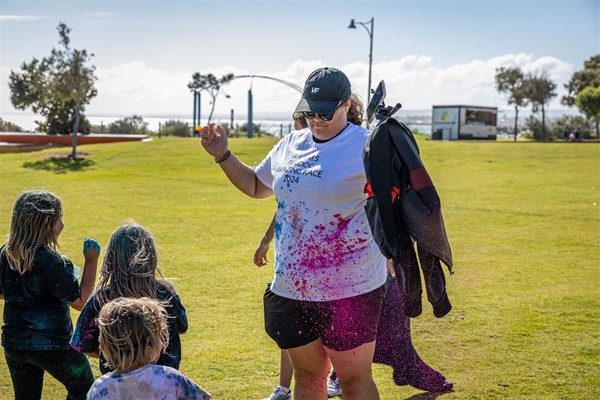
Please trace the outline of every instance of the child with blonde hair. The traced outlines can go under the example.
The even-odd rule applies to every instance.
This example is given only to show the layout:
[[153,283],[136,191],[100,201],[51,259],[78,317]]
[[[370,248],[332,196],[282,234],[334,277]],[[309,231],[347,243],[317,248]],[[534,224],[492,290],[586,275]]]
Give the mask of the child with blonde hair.
[[102,307],[98,318],[100,333],[100,349],[106,360],[106,366],[115,371],[101,376],[92,386],[87,396],[87,400],[135,399],[156,400],[201,399],[210,399],[210,395],[195,383],[177,370],[167,366],[154,364],[168,345],[169,339],[166,310],[154,299],[143,297],[141,298],[119,298],[109,302]]
[[99,328],[97,319],[103,305],[114,299],[121,297],[141,298],[146,297],[157,299],[165,308],[168,316],[169,345],[156,363],[178,369],[180,364],[181,356],[180,334],[187,332],[188,324],[186,311],[172,284],[162,277],[158,261],[158,256],[153,236],[147,229],[133,222],[129,222],[122,225],[114,231],[109,241],[101,267],[98,287],[84,307],[77,322],[71,342],[71,347],[92,357],[100,357],[100,369],[102,373],[110,372],[111,368],[106,365],[105,357],[99,349]]
[[81,310],[94,288],[100,246],[95,240],[86,238],[82,247],[85,261],[81,283],[77,281],[80,270],[59,251],[58,238],[64,228],[62,203],[58,196],[46,190],[30,190],[22,193],[16,201],[13,210],[7,242],[0,249],[0,299],[4,299],[2,335],[2,343],[7,364],[10,373],[16,400],[33,400],[41,398],[45,370],[66,387],[68,400],[84,399],[94,380],[87,358],[70,347],[69,342],[73,330],[69,307]]

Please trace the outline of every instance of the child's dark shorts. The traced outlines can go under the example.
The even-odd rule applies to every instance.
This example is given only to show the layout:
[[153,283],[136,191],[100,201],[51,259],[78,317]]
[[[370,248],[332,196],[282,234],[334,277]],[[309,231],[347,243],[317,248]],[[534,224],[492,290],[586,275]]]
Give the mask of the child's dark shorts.
[[324,346],[335,351],[346,351],[376,340],[378,322],[384,298],[384,286],[365,294],[338,300],[317,302],[296,300],[283,297],[273,293],[268,287],[264,293],[264,307],[265,329],[268,334],[278,345],[282,349],[299,347],[320,339]]

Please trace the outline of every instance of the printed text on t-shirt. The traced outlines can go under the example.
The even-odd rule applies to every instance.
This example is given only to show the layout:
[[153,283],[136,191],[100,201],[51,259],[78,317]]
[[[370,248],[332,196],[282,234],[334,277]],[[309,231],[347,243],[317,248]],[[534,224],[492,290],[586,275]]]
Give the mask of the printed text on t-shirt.
[[[319,155],[315,155],[307,157],[300,154],[293,154],[286,165],[279,166],[276,170],[276,172],[281,173],[281,172],[286,173],[303,176],[311,176],[313,177],[322,178],[323,170],[318,169],[314,169],[315,165],[319,160]],[[284,182],[291,183],[299,183],[299,177],[294,177],[286,174],[284,177]]]

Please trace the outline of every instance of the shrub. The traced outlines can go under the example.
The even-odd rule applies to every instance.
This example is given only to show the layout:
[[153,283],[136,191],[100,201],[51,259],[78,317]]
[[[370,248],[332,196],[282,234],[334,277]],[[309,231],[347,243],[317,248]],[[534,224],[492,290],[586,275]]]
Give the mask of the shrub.
[[23,132],[24,130],[19,126],[11,122],[3,120],[4,119],[0,118],[0,132]]
[[168,120],[161,125],[160,130],[160,135],[170,136],[185,137],[191,137],[191,128],[186,122],[179,120]]
[[116,134],[146,134],[147,130],[148,123],[145,123],[141,116],[135,115],[131,117],[126,117],[113,122],[109,124],[109,133]]

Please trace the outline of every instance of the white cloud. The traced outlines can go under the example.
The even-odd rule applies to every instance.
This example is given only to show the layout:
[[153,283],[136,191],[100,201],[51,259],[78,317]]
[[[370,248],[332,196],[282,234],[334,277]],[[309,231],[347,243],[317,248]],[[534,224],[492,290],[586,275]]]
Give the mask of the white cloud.
[[[405,109],[420,109],[429,108],[435,104],[466,104],[496,106],[502,108],[508,107],[495,88],[495,80],[496,68],[503,66],[519,66],[526,72],[538,73],[545,72],[557,85],[558,96],[551,101],[550,108],[560,108],[560,98],[564,92],[563,84],[568,81],[574,70],[572,65],[552,57],[546,57],[535,59],[530,55],[521,54],[513,55],[508,54],[487,60],[474,60],[465,64],[458,64],[445,69],[437,68],[430,57],[420,56],[408,56],[399,61],[377,64],[374,67],[373,77],[385,79],[388,94],[387,98],[391,102],[400,101]],[[366,92],[366,78],[359,82],[359,93]],[[373,87],[378,82],[374,80]]]
[[20,15],[0,15],[0,21],[36,21],[42,19],[47,18],[46,16],[42,16]]
[[[505,109],[509,107],[495,89],[494,77],[496,69],[501,66],[520,66],[525,72],[544,73],[557,84],[558,96],[553,99],[549,108],[561,108],[560,99],[564,92],[564,86],[575,70],[573,66],[553,57],[536,58],[526,54],[508,54],[485,60],[477,60],[444,68],[436,67],[434,60],[428,56],[409,55],[397,61],[377,63],[373,65],[373,88],[381,78],[386,82],[388,104],[402,103],[404,109],[430,109],[433,104],[462,104],[495,106]],[[127,116],[131,115],[192,118],[193,98],[187,87],[194,71],[168,73],[161,70],[149,68],[145,62],[137,61],[109,68],[96,70],[98,95],[87,108],[87,115],[118,116]],[[251,79],[235,79],[222,89],[232,98],[219,97],[215,112],[226,117],[233,108],[237,116],[246,115],[248,91],[252,83],[255,113],[265,115],[271,113],[290,115],[299,100],[300,93],[278,82],[257,78]],[[229,73],[237,75],[264,75],[279,78],[302,86],[309,73],[324,64],[319,60],[301,60],[280,71],[250,71],[226,65],[210,70],[197,71],[204,74],[212,73],[218,76]],[[357,93],[364,99],[366,95],[368,64],[361,62],[354,62],[349,64],[336,66],[347,73]],[[16,112],[10,103],[7,89],[9,69],[3,66],[0,70],[2,82],[0,101],[0,114]],[[210,107],[208,95],[202,97],[202,116],[207,117]]]
[[135,114],[140,115],[164,115],[177,114],[182,102],[187,96],[187,86],[188,76],[181,74],[168,74],[160,70],[148,68],[144,62],[139,61],[121,65],[108,69],[97,69],[96,74],[98,78],[96,85],[99,94],[88,106],[89,114],[126,116]]

